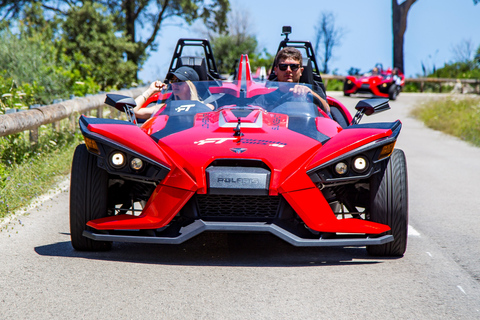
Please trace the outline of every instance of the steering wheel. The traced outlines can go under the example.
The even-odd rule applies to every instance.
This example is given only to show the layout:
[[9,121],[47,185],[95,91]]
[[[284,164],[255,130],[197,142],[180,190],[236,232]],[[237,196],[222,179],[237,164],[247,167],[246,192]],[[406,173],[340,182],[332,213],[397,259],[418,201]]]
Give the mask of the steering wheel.
[[305,95],[300,96],[294,96],[293,92],[291,91],[289,91],[281,96],[277,102],[277,105],[280,105],[286,102],[306,102],[313,101],[313,96],[311,92],[309,92]]

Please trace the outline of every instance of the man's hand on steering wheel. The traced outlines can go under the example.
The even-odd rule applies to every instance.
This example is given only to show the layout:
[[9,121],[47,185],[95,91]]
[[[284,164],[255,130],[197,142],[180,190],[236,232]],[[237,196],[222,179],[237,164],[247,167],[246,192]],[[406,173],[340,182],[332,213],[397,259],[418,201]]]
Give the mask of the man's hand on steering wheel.
[[294,97],[307,96],[307,94],[312,93],[312,90],[306,86],[297,84],[292,88],[288,89],[291,90],[289,91],[293,93]]

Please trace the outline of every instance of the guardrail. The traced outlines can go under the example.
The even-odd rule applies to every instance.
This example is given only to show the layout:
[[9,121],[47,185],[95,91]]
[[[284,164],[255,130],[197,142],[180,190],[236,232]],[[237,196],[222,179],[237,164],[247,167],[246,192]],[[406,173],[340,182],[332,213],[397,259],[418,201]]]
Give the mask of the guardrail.
[[[38,129],[41,125],[54,123],[69,117],[74,117],[92,110],[97,110],[97,117],[101,117],[103,113],[104,103],[106,95],[104,93],[85,97],[77,98],[50,105],[42,106],[19,112],[0,115],[0,137],[29,130],[31,131],[31,136],[38,135]],[[146,90],[146,86],[132,89],[113,92],[114,93],[132,97],[136,97]],[[71,120],[76,121],[76,119]]]
[[[465,85],[472,86],[476,94],[480,94],[480,79],[463,79],[441,78],[428,78],[406,78],[404,83],[420,83],[420,92],[424,92],[425,86],[426,83],[437,84],[438,86],[438,90],[441,94],[442,90],[442,84],[451,84],[458,87],[457,89],[460,93],[464,93]],[[335,75],[321,74],[326,86],[328,80],[337,80],[344,81],[346,76]]]

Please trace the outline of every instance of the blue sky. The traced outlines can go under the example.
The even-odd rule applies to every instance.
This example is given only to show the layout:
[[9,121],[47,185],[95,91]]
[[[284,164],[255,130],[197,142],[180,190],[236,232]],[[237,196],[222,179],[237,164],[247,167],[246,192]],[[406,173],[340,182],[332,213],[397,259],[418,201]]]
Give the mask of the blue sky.
[[[333,60],[329,65],[331,70],[336,69],[338,74],[346,74],[349,67],[355,67],[365,71],[370,69],[377,63],[382,63],[386,67],[392,66],[391,0],[288,0],[230,0],[232,7],[248,12],[251,23],[250,31],[257,37],[259,48],[266,48],[269,53],[276,53],[279,41],[283,38],[280,33],[283,25],[292,25],[293,32],[289,39],[314,41],[314,28],[322,12],[334,13],[336,26],[346,31],[340,45],[335,50]],[[480,4],[475,6],[472,0],[418,0],[409,11],[405,36],[404,55],[405,71],[407,78],[422,73],[422,61],[429,69],[436,65],[437,69],[455,58],[452,48],[467,40],[471,42],[476,50],[480,45]],[[159,48],[157,52],[153,52],[139,73],[140,79],[147,81],[164,78],[178,38],[185,37],[203,37],[200,24],[176,26],[175,21],[171,21],[163,27],[157,41]]]

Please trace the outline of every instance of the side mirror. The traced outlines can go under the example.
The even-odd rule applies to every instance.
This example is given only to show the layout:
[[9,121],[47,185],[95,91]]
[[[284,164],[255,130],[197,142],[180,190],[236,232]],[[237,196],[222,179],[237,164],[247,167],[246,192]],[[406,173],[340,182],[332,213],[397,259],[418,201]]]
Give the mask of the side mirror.
[[131,107],[135,107],[136,105],[135,101],[134,99],[130,97],[117,94],[107,94],[106,97],[105,104],[106,104],[113,107],[122,112],[124,112],[126,106]]
[[137,122],[133,108],[136,106],[135,100],[131,97],[115,94],[107,94],[106,101],[105,99],[105,104],[106,104],[113,107],[122,112],[125,112],[129,121],[135,124],[137,124]]
[[379,113],[390,109],[389,100],[384,98],[375,98],[371,99],[367,99],[359,101],[355,107],[357,111],[353,119],[351,124],[358,124],[363,116],[364,115],[370,116],[375,113]]

